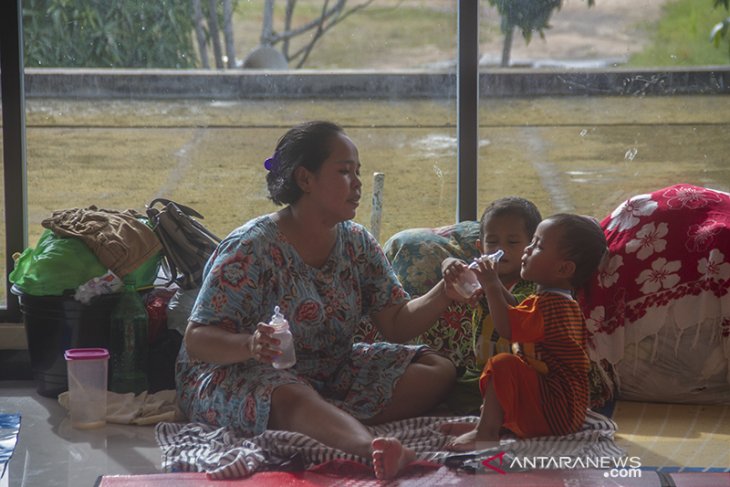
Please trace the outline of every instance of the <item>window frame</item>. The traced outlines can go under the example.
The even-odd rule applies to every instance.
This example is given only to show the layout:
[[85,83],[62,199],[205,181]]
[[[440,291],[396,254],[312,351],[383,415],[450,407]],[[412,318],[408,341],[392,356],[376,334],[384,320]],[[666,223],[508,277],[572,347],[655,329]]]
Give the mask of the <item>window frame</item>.
[[5,262],[6,306],[0,310],[0,322],[21,322],[19,304],[10,291],[11,287],[8,277],[14,265],[13,254],[27,248],[27,182],[26,161],[24,79],[22,40],[22,15],[21,0],[4,2],[0,8],[0,82],[2,93],[4,199],[5,210],[6,256]]

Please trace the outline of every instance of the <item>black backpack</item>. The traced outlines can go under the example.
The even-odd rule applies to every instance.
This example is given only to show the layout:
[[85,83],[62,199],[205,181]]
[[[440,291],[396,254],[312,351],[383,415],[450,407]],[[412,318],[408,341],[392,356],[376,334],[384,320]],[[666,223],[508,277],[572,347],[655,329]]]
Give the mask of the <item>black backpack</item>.
[[[175,281],[183,290],[198,288],[202,283],[202,274],[205,264],[221,240],[196,220],[192,217],[203,219],[204,217],[192,208],[163,198],[156,198],[147,207],[147,214],[153,226],[153,230],[163,246],[163,265],[170,278],[169,284]],[[154,208],[159,203],[163,208]]]

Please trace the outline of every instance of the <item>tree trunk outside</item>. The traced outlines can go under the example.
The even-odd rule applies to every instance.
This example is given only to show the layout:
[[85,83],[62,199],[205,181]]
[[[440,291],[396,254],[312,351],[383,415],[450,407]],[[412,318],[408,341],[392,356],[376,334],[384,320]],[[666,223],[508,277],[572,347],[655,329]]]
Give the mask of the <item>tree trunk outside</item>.
[[262,30],[260,40],[260,44],[263,46],[272,46],[273,20],[274,0],[266,0],[264,6],[262,26]]
[[511,25],[505,35],[503,47],[501,63],[501,67],[508,67],[510,64],[511,50],[513,39],[513,34],[515,29],[515,25]]
[[[291,29],[293,18],[293,14],[296,2],[296,0],[287,0],[287,3],[285,11],[285,15],[284,32],[289,32]],[[290,39],[288,37],[284,39],[282,47],[282,52],[287,60],[290,61],[289,53],[290,45]]]
[[207,50],[207,44],[205,35],[203,15],[200,0],[192,0],[193,15],[194,25],[198,49],[202,68],[206,69],[210,69]]
[[223,25],[225,43],[227,60],[227,68],[236,68],[236,61],[234,39],[232,20],[233,14],[233,9],[231,0],[223,0],[224,12],[224,27]]
[[222,57],[222,50],[220,41],[216,3],[216,0],[209,0],[209,10],[208,15],[209,31],[213,47],[215,59],[216,69],[224,69]]

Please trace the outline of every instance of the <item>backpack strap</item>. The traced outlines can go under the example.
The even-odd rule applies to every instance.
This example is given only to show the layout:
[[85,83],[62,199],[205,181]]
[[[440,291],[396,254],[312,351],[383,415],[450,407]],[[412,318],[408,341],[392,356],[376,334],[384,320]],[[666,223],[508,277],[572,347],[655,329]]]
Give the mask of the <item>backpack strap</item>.
[[[189,289],[199,285],[199,275],[202,271],[201,262],[199,262],[203,257],[207,258],[221,239],[194,218],[204,218],[201,214],[189,207],[165,198],[157,198],[148,203],[146,211],[152,225],[152,229],[162,245],[164,257],[163,261],[170,275],[170,279],[166,285],[176,282],[184,289]],[[160,204],[162,208],[154,208]]]
[[205,217],[192,208],[178,203],[169,199],[163,198],[156,198],[147,205],[147,209],[148,217],[155,204],[160,203],[163,207],[169,204],[173,204],[186,214],[189,216],[193,216],[197,218],[203,219]]

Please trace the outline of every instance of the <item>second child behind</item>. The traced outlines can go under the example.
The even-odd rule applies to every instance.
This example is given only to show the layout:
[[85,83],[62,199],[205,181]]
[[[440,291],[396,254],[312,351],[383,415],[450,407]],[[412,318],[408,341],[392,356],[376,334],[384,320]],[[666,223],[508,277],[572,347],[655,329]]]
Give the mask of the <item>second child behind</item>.
[[537,284],[537,292],[514,307],[508,303],[498,273],[498,264],[482,258],[476,272],[488,301],[495,327],[501,336],[510,340],[514,354],[500,353],[489,359],[480,379],[480,388],[484,397],[479,421],[475,429],[471,424],[449,424],[444,433],[460,435],[447,446],[451,450],[464,451],[497,446],[503,427],[521,438],[568,434],[577,431],[584,421],[589,404],[589,386],[588,382],[589,360],[586,350],[587,332],[583,315],[573,294],[584,287],[597,268],[606,251],[605,235],[596,221],[588,217],[569,214],[557,214],[541,222],[522,258],[521,277]]
[[[516,196],[509,196],[494,200],[485,209],[480,219],[479,238],[476,243],[477,250],[482,254],[491,254],[501,249],[504,253],[498,267],[498,275],[506,293],[512,295],[507,304],[517,304],[535,291],[535,284],[520,278],[521,260],[525,247],[529,244],[542,217],[536,205],[527,199]],[[499,336],[494,326],[486,299],[483,295],[479,294],[474,298],[472,322],[472,348],[475,358],[475,368],[468,367],[458,379],[448,399],[449,407],[457,414],[468,414],[478,410],[483,401],[479,388],[479,379],[487,360],[497,352],[509,352],[509,342]],[[467,263],[457,258],[446,258],[442,264],[442,276],[453,273],[458,276],[466,269]]]

